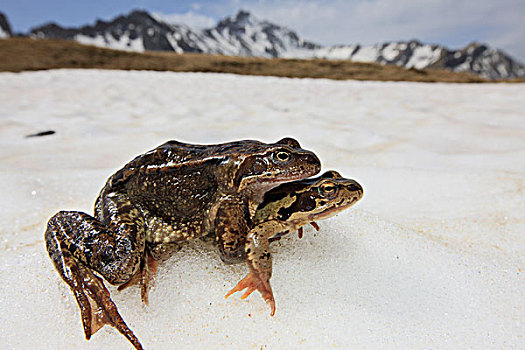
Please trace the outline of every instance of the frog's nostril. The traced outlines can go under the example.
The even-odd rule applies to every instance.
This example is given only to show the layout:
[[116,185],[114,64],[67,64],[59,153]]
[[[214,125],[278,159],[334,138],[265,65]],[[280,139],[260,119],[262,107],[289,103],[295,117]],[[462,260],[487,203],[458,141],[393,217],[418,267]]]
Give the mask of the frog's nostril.
[[353,183],[347,186],[347,188],[351,191],[356,191],[363,192],[363,190],[361,186],[357,183]]
[[314,154],[312,152],[310,163],[315,165],[317,172],[320,172],[321,168],[321,162],[319,158]]

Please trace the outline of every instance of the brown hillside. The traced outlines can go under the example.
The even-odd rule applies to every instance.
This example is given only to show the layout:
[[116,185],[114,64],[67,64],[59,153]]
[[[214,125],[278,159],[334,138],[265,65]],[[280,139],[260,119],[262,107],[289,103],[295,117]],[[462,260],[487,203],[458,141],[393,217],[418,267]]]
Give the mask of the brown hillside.
[[141,53],[121,51],[82,45],[75,42],[55,40],[38,40],[27,38],[11,38],[0,41],[0,71],[18,72],[28,70],[42,70],[60,68],[85,68],[190,72],[214,72],[299,78],[323,78],[341,80],[353,79],[358,80],[438,82],[455,82],[462,83],[485,82],[486,80],[471,74],[450,72],[444,70],[430,69],[420,70],[366,63],[358,63],[341,60],[324,60],[274,59],[252,58],[197,54],[178,54],[170,52],[149,52]]

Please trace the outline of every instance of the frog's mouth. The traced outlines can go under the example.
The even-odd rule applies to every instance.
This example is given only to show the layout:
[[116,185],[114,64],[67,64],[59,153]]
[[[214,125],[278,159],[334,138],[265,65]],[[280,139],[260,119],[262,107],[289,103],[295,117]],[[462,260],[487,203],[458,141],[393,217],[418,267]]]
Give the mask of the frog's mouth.
[[305,176],[305,174],[296,174],[298,175],[293,175],[288,177],[285,179],[279,179],[273,178],[275,179],[269,179],[264,182],[271,183],[285,183],[300,180],[307,178],[309,176]]
[[291,176],[284,179],[282,177],[281,179],[275,178],[265,178],[257,184],[250,185],[260,190],[264,190],[264,192],[266,192],[280,185],[300,180],[303,180],[308,177],[303,174],[296,174],[298,175]]
[[311,176],[315,175],[315,173],[309,174],[311,173],[300,173],[287,175],[285,178],[281,177],[275,177],[274,178],[275,174],[270,172],[265,172],[264,176],[258,175],[251,175],[243,179],[243,181],[250,180],[257,180],[263,183],[284,183],[289,182],[306,179]]
[[334,205],[318,213],[310,214],[309,217],[310,220],[316,220],[328,218],[334,215],[338,212],[336,209],[339,208]]
[[329,218],[335,215],[341,211],[351,206],[361,199],[358,197],[353,197],[345,202],[345,199],[341,199],[339,202],[334,204],[320,212],[312,214],[309,215],[309,219],[314,220],[324,219]]

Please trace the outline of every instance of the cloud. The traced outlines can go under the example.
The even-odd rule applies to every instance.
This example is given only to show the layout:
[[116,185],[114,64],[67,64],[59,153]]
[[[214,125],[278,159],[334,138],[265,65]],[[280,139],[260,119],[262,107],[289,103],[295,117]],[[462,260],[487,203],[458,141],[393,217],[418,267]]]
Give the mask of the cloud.
[[[173,13],[169,14],[160,13],[158,12],[154,13],[155,16],[169,23],[180,24],[184,24],[194,28],[200,29],[212,27],[216,24],[216,20],[212,17],[201,14],[191,10],[187,12],[182,14]],[[198,7],[197,5],[193,7]]]
[[218,20],[230,15],[241,9],[248,10],[261,19],[265,19],[294,30],[303,38],[323,45],[350,44],[358,43],[368,45],[389,41],[417,39],[427,43],[433,43],[455,48],[463,47],[473,41],[484,42],[493,47],[502,49],[512,56],[525,62],[525,0],[427,0],[423,1],[413,0],[241,0],[195,1],[189,7],[188,12],[181,14],[158,14],[171,22],[183,23],[198,28],[207,28],[213,26]]
[[353,1],[333,0],[290,1],[262,0],[236,1],[231,0],[225,8],[241,7],[252,12],[257,16],[286,26],[297,31],[302,37],[325,45],[358,43],[367,44],[397,40],[419,39],[425,42],[437,43],[455,48],[463,46],[473,41],[488,42],[489,45],[501,48],[520,59],[525,61],[525,34],[523,20],[525,16],[525,2],[521,0],[502,0],[498,1],[486,0],[428,0],[424,1],[406,0],[357,0]]
[[510,11],[504,15],[500,13],[498,17],[504,17],[504,20],[501,20],[501,24],[494,30],[488,33],[487,37],[487,41],[494,45],[495,47],[503,49],[507,53],[518,58],[523,62],[525,62],[525,21],[523,20],[525,17],[525,12],[523,8],[525,8],[525,4],[522,5],[522,9],[512,8],[516,11]]

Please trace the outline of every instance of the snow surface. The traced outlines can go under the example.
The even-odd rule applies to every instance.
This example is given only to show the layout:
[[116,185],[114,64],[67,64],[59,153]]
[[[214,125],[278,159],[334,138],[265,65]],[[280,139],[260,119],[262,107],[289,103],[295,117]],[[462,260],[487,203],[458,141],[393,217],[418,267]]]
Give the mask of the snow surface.
[[[525,216],[525,85],[490,84],[472,85],[336,81],[208,74],[82,70],[49,71],[0,74],[0,285],[0,347],[20,349],[130,349],[127,340],[110,327],[103,328],[89,342],[84,340],[78,308],[70,289],[61,281],[46,253],[43,238],[46,221],[60,209],[92,212],[93,202],[109,175],[135,156],[171,139],[197,143],[212,143],[249,138],[272,142],[290,135],[318,154],[325,170],[334,169],[363,184],[366,196],[352,209],[322,223],[319,234],[307,227],[303,240],[294,235],[275,243],[273,284],[278,308],[274,318],[257,292],[244,302],[237,293],[225,301],[224,295],[247,271],[246,265],[223,265],[214,249],[200,243],[191,244],[162,265],[150,295],[150,307],[142,306],[137,287],[119,293],[112,287],[112,295],[126,321],[147,349],[292,349],[521,348],[525,342]],[[57,134],[39,138],[24,138],[28,134],[51,129]]]

